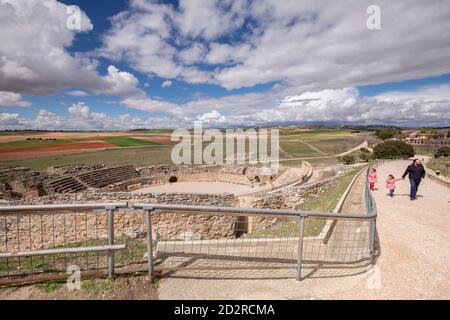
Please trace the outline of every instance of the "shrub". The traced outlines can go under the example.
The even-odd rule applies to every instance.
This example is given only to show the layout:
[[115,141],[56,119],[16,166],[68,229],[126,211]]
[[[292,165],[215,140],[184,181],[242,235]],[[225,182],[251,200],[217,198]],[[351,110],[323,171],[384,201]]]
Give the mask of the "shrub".
[[434,156],[437,158],[443,156],[447,157],[450,156],[450,146],[441,146],[437,151]]
[[375,159],[392,158],[401,158],[406,159],[414,156],[415,152],[412,146],[402,141],[388,141],[375,145],[373,153]]
[[366,148],[364,147],[359,150],[363,153],[370,153],[370,151]]
[[359,157],[362,160],[360,161],[368,162],[371,158],[371,154],[366,152],[362,152],[361,150]]
[[389,139],[394,137],[395,133],[393,130],[379,130],[375,132],[375,135],[379,138],[383,140]]
[[343,156],[338,160],[346,164],[352,164],[356,162],[354,161],[356,161],[354,156],[352,155],[345,155]]

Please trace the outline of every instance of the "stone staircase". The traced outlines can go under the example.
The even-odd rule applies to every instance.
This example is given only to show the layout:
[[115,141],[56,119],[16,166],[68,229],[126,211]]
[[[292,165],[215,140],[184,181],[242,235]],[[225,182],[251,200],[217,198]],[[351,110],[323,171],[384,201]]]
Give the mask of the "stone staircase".
[[89,188],[101,188],[108,185],[131,179],[139,178],[139,174],[131,164],[126,166],[123,166],[101,169],[80,174],[72,176],[65,176],[65,177],[47,182],[45,187],[49,193],[73,193],[85,191]]
[[80,181],[86,185],[93,188],[99,188],[122,181],[139,177],[139,174],[132,165],[126,165],[128,166],[123,166],[98,170],[81,174],[77,176]]
[[47,183],[46,183],[45,187],[49,193],[73,193],[85,191],[88,187],[75,177],[71,176],[68,176],[63,178],[51,181]]

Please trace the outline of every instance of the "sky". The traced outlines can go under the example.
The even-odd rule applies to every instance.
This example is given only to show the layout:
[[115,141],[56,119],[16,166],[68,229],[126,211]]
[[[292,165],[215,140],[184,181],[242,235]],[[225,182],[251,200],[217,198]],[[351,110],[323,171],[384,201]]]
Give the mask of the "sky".
[[[374,124],[406,126],[450,126],[450,6],[446,0],[349,0],[345,1],[251,0],[113,0],[0,0],[0,129],[85,130],[118,130],[142,128],[191,128],[194,121],[202,120],[205,127],[236,127],[299,123]],[[368,7],[374,4],[379,8],[379,29],[368,28],[367,21],[374,17]]]

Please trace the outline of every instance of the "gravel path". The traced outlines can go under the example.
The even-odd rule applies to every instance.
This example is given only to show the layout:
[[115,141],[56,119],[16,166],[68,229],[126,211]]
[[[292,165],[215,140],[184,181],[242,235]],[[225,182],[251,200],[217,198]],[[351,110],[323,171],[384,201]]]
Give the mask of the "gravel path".
[[381,254],[377,262],[379,280],[381,280],[380,288],[369,291],[364,291],[363,297],[371,298],[406,299],[423,299],[427,298],[450,299],[450,193],[448,189],[429,179],[423,180],[418,193],[418,201],[409,201],[409,180],[397,182],[396,195],[393,199],[387,196],[387,191],[384,186],[384,181],[389,174],[393,174],[396,178],[400,178],[410,161],[395,161],[386,163],[378,168],[379,184],[373,194],[376,201],[379,215],[377,224],[381,247]]
[[[389,173],[399,178],[410,161],[395,161],[386,163],[378,168],[379,181],[377,190],[373,192],[377,205],[379,216],[377,222],[381,253],[373,270],[359,274],[320,276],[298,282],[291,278],[294,274],[269,269],[266,274],[259,274],[255,271],[240,274],[237,278],[217,275],[217,271],[207,279],[198,279],[185,276],[161,279],[159,297],[163,299],[450,299],[450,193],[446,188],[426,178],[418,191],[419,199],[411,202],[408,195],[409,181],[401,181],[397,183],[396,197],[390,199],[384,187],[384,181]],[[352,197],[349,197],[350,207],[354,206]],[[361,189],[355,186],[355,192],[360,194]]]

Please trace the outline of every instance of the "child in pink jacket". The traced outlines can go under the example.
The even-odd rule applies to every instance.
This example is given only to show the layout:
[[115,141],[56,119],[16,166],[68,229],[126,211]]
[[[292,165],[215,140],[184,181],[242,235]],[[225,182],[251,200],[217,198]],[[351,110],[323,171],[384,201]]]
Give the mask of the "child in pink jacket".
[[395,178],[391,173],[388,177],[388,179],[386,181],[386,187],[389,191],[390,196],[392,197],[394,196],[395,186],[396,181],[404,180],[402,179],[395,179]]
[[376,169],[372,168],[368,176],[369,186],[372,191],[374,190],[375,184],[377,181],[377,176]]

